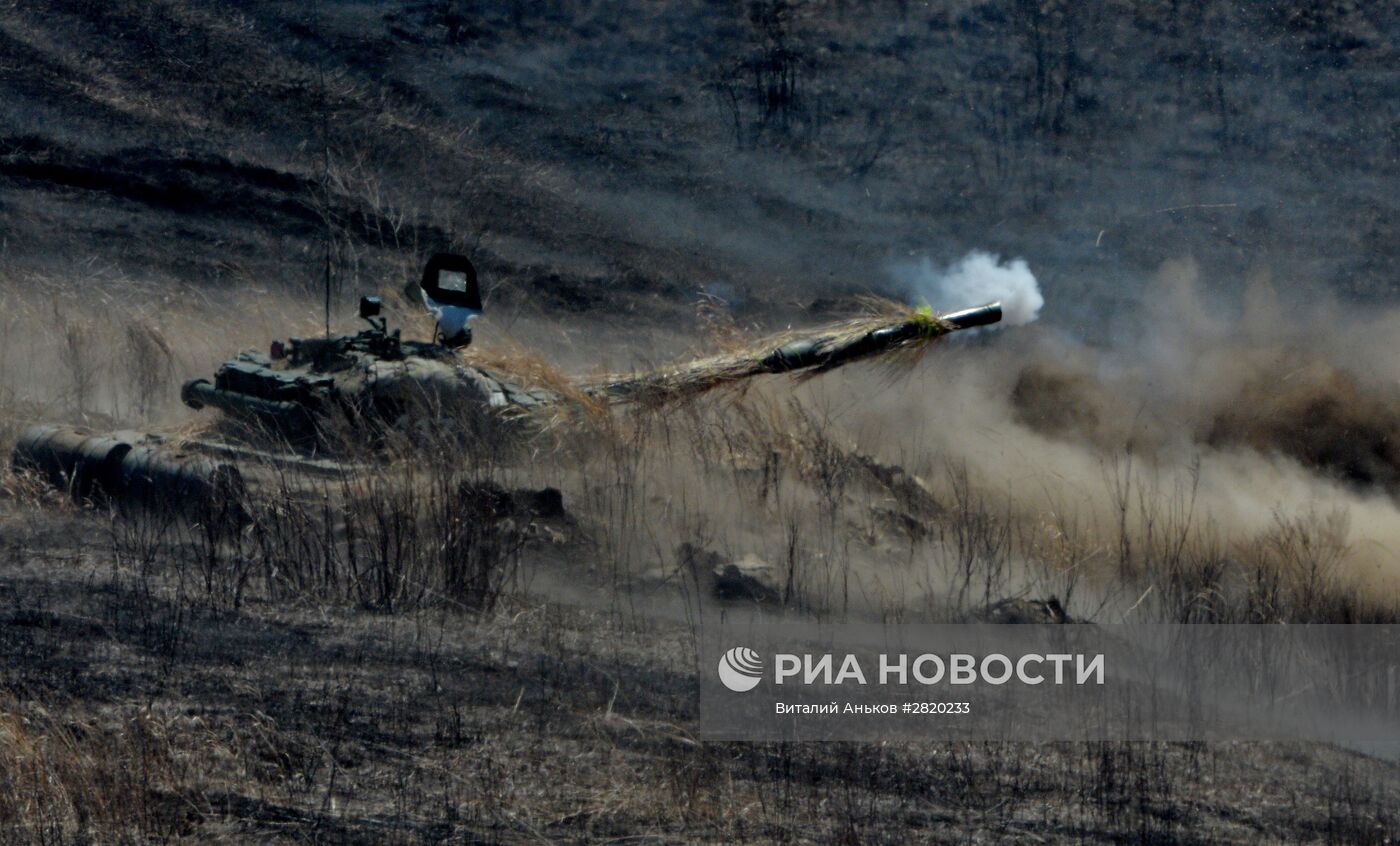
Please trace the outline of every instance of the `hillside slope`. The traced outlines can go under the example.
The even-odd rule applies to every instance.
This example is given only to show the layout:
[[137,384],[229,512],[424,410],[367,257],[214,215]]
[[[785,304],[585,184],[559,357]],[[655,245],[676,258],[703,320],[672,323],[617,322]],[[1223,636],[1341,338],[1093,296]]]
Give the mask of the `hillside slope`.
[[1096,313],[1130,301],[1161,260],[1195,256],[1224,287],[1262,271],[1365,299],[1389,294],[1399,215],[1392,185],[1400,150],[1393,8],[1386,4],[1113,3],[1091,11],[1066,2],[732,2],[355,2],[214,4],[198,0],[13,2],[0,20],[0,206],[5,232],[0,262],[11,269],[239,284],[255,279],[293,288],[319,284],[326,241],[332,240],[336,283],[347,293],[407,271],[424,251],[444,246],[472,251],[503,296],[520,295],[548,310],[665,310],[704,287],[737,304],[805,303],[831,292],[892,289],[891,262],[919,252],[946,263],[977,247],[1027,257],[1047,288],[1051,316],[1079,318],[1078,302],[1093,295]]

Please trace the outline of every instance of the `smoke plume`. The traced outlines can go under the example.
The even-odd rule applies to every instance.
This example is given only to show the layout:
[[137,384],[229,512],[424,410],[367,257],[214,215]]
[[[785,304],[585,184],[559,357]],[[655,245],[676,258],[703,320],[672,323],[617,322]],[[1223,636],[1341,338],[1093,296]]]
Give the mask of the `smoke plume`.
[[1003,325],[1021,325],[1035,321],[1044,302],[1037,280],[1023,259],[1015,259],[1004,262],[999,256],[981,251],[972,251],[959,261],[947,267],[937,266],[927,257],[897,266],[893,273],[915,299],[943,312],[999,300],[1003,304]]

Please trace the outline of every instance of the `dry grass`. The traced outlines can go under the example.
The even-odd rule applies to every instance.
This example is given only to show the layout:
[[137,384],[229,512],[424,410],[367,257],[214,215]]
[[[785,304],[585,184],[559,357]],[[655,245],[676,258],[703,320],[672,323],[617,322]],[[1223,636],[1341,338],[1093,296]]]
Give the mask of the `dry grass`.
[[140,709],[111,718],[78,717],[74,712],[55,714],[40,706],[8,698],[0,707],[0,821],[0,837],[7,842],[64,843],[94,842],[129,843],[172,840],[193,833],[202,817],[197,802],[210,764],[219,759],[196,723]]
[[30,273],[0,273],[0,293],[6,305],[0,320],[0,349],[6,364],[0,375],[0,425],[16,427],[36,422],[63,422],[116,429],[125,426],[179,425],[189,418],[175,399],[180,381],[192,374],[211,374],[219,362],[254,343],[261,345],[272,338],[316,334],[319,321],[312,301],[249,287],[221,293],[188,286],[174,290],[124,277],[113,278],[95,272],[89,279],[60,278]]
[[561,400],[537,409],[522,407],[507,408],[502,412],[508,416],[529,416],[547,432],[558,432],[569,426],[597,426],[607,412],[605,403],[537,351],[510,339],[494,338],[486,345],[476,345],[458,353],[458,357],[467,365],[479,368],[496,377],[505,379],[527,390],[544,392]]
[[[14,640],[0,641],[13,668],[6,686],[27,691],[0,709],[0,818],[10,821],[0,837],[9,842],[143,842],[191,837],[210,842],[295,842],[309,838],[381,843],[655,839],[693,843],[931,841],[1168,842],[1172,841],[1382,843],[1397,832],[1389,796],[1398,788],[1392,767],[1327,748],[1263,744],[698,744],[685,728],[694,715],[692,646],[686,626],[514,597],[489,614],[440,608],[366,614],[334,604],[256,603],[236,615],[213,611],[158,580],[147,613],[157,620],[185,604],[186,617],[161,640],[133,643],[133,586],[81,586],[93,574],[75,563],[60,595],[30,598],[22,612],[0,611],[8,628],[42,639],[95,676],[69,678],[35,655],[16,663]],[[115,703],[97,711],[81,704],[97,685]],[[183,642],[172,658],[163,644]]]

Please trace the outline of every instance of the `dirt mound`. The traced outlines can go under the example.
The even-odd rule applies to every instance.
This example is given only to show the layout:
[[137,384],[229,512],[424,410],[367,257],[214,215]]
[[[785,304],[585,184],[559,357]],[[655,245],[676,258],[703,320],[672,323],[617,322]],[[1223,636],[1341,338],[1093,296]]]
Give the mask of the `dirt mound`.
[[1217,410],[1203,438],[1210,446],[1243,445],[1264,452],[1278,452],[1293,458],[1304,465],[1355,484],[1400,490],[1400,393],[1363,387],[1355,375],[1337,368],[1318,364],[1285,375],[1266,374],[1244,385],[1234,400]]
[[1033,430],[1058,436],[1077,435],[1098,443],[1106,438],[1105,423],[1114,417],[1114,411],[1102,387],[1086,375],[1057,364],[1034,363],[1025,367],[1012,387],[1011,398],[1016,419]]
[[1367,385],[1353,372],[1316,361],[1296,367],[1276,365],[1250,371],[1234,385],[1192,408],[1154,406],[1149,396],[1151,385],[1113,385],[1070,365],[1038,362],[1025,366],[1012,386],[1010,397],[1016,421],[1038,432],[1063,439],[1078,439],[1102,448],[1149,447],[1160,444],[1166,431],[1185,431],[1196,444],[1222,449],[1244,447],[1263,453],[1284,455],[1319,473],[1358,486],[1400,491],[1400,389]]

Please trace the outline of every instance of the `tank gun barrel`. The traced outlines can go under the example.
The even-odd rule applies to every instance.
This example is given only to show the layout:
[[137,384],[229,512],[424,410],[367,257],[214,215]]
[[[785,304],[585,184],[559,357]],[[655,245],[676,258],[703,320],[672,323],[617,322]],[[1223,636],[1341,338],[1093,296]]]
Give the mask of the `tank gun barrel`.
[[902,320],[874,318],[807,333],[772,347],[760,346],[756,354],[752,351],[704,359],[674,368],[644,374],[613,377],[586,387],[588,393],[613,402],[646,401],[665,401],[760,375],[806,372],[821,373],[866,358],[919,346],[951,332],[998,323],[1002,317],[1001,304],[996,302],[939,316],[921,312]]
[[906,344],[964,329],[993,324],[1001,319],[1001,303],[991,303],[937,317],[921,315],[913,319],[855,334],[838,330],[793,341],[771,351],[761,361],[764,373],[782,373],[811,369],[822,372],[868,357],[895,350]]
[[993,302],[984,305],[969,308],[943,315],[942,319],[951,324],[958,330],[990,325],[1000,322],[1003,316],[1001,302]]

